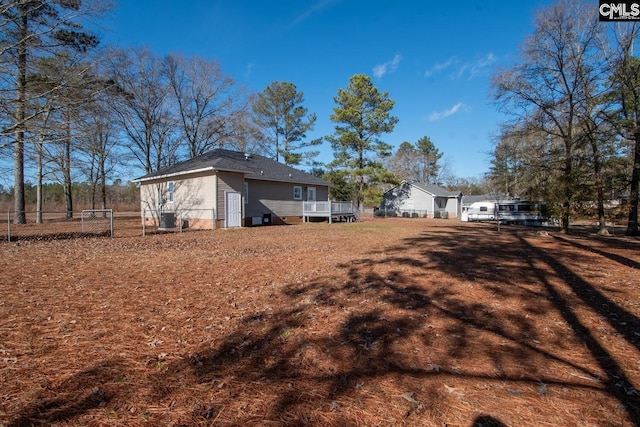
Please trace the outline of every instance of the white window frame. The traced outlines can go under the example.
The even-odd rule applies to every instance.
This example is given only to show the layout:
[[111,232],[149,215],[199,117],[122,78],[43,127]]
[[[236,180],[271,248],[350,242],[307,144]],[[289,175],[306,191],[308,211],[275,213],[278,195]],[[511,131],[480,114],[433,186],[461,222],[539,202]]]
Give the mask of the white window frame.
[[296,200],[302,200],[303,193],[302,192],[302,186],[293,186],[293,199]]
[[167,185],[167,202],[170,203],[174,203],[175,184],[174,181],[169,181]]

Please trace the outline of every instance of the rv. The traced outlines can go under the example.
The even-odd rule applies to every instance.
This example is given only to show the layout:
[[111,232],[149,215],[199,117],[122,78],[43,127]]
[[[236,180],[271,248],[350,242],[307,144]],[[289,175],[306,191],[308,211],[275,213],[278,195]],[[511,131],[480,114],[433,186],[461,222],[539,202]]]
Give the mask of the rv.
[[538,203],[516,199],[496,202],[494,201],[480,201],[474,202],[468,205],[463,204],[462,211],[461,220],[470,222],[477,221],[488,221],[497,220],[504,224],[542,225],[543,219],[540,213]]

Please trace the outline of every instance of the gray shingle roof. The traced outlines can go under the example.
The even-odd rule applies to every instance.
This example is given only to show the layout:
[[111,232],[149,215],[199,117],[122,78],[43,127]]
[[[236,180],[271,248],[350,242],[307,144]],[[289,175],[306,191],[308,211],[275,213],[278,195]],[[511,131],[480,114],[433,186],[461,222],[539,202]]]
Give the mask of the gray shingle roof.
[[438,186],[433,184],[415,182],[411,184],[418,188],[431,194],[434,196],[443,197],[457,197],[461,195],[461,191],[451,191]]
[[509,200],[513,199],[511,197],[497,193],[491,193],[493,194],[473,195],[467,195],[463,196],[462,201],[463,204],[471,204],[475,202],[492,202]]
[[[462,193],[458,191],[450,191],[448,190],[433,184],[414,182],[402,181],[402,183],[398,186],[407,185],[411,185],[434,196],[439,197],[459,197]],[[385,192],[385,194],[390,192],[399,187],[397,186]]]
[[254,154],[245,155],[245,153],[221,149],[216,149],[196,157],[159,170],[138,178],[134,181],[144,181],[166,177],[170,177],[182,175],[197,171],[209,170],[214,171],[226,171],[244,173],[246,179],[300,183],[300,184],[329,186],[329,183],[319,178],[307,173],[275,161],[266,157]]

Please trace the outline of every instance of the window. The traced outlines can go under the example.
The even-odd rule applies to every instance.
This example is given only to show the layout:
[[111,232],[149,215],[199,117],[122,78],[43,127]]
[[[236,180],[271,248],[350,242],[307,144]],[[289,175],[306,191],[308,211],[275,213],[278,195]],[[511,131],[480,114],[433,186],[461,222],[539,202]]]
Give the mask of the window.
[[488,210],[489,209],[485,206],[481,206],[480,209],[481,212],[487,212]]
[[168,182],[167,195],[167,202],[172,203],[174,202],[174,183],[175,182],[172,181]]
[[300,186],[294,186],[293,189],[293,199],[296,200],[302,200],[302,187]]

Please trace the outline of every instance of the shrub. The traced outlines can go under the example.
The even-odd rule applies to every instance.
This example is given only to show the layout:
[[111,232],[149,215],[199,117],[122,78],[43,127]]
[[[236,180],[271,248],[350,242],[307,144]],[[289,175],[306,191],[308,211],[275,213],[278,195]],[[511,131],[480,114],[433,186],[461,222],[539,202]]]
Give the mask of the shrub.
[[419,218],[419,214],[417,212],[413,212],[411,215],[412,218]]
[[441,214],[440,211],[435,211],[434,214],[434,218],[441,218]]

